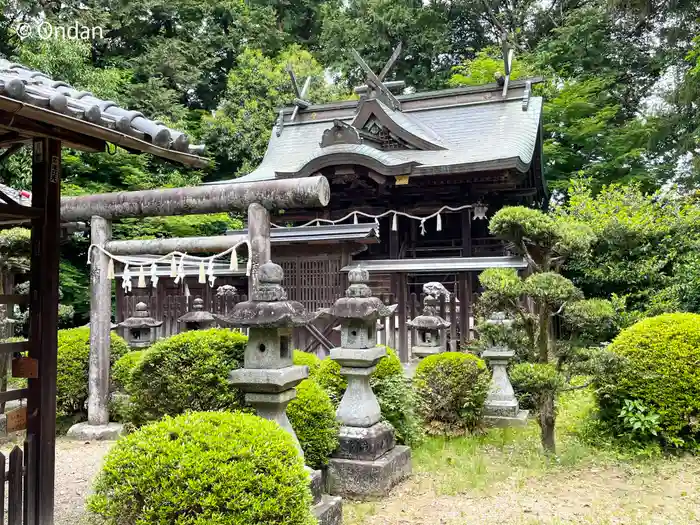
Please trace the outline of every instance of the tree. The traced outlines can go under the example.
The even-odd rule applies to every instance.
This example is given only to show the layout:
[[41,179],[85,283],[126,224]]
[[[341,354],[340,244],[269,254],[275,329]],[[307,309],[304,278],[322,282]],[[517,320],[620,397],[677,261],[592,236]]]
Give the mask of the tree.
[[[529,275],[523,278],[513,269],[487,269],[478,276],[483,289],[476,307],[483,318],[496,311],[507,313],[516,320],[515,327],[524,333],[525,348],[519,357],[523,362],[514,367],[511,376],[514,386],[530,395],[536,403],[543,447],[546,452],[555,452],[554,428],[556,420],[555,399],[558,392],[568,387],[567,382],[575,373],[585,369],[585,364],[591,361],[591,353],[584,350],[590,345],[606,339],[610,334],[610,330],[599,330],[601,326],[611,326],[614,310],[610,302],[602,300],[584,301],[582,292],[568,279],[558,272],[567,259],[577,253],[586,252],[596,237],[587,225],[567,217],[553,217],[541,211],[522,207],[507,207],[498,211],[492,218],[489,227],[492,234],[508,243],[509,248],[528,262]],[[561,328],[557,334],[553,328],[554,318],[561,318]]]

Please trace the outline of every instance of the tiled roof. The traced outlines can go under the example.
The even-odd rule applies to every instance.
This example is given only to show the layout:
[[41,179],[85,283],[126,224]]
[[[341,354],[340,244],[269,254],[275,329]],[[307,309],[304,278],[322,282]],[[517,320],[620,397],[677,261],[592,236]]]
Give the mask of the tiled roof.
[[[288,114],[281,129],[273,130],[264,158],[258,168],[246,176],[226,182],[252,182],[284,177],[305,176],[318,169],[350,159],[349,164],[357,163],[357,156],[364,156],[367,165],[380,162],[390,174],[409,174],[413,176],[510,169],[526,172],[532,162],[539,133],[543,102],[541,97],[525,95],[526,87],[524,83],[512,83],[506,99],[502,98],[500,89],[493,86],[478,90],[470,88],[401,96],[402,111],[394,111],[377,100],[354,101],[312,106],[300,112],[295,122],[289,122]],[[367,101],[379,106],[377,118],[389,126],[396,125],[406,132],[401,138],[408,142],[413,138],[421,144],[415,148],[382,150],[366,144],[334,144],[322,148],[321,143],[325,131],[332,127],[335,120],[352,126]]]
[[153,121],[137,111],[131,111],[121,107],[116,102],[101,100],[89,92],[79,90],[62,81],[55,80],[43,73],[0,58],[0,95],[97,125],[110,130],[114,130],[164,149],[195,155],[203,153],[203,145],[192,146],[186,134],[168,127],[158,121]]

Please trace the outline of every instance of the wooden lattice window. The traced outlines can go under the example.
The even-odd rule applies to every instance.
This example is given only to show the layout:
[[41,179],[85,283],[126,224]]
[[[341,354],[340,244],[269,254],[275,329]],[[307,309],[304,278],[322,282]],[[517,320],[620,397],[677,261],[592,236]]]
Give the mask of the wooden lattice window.
[[335,300],[344,294],[343,283],[343,277],[340,271],[341,267],[340,257],[327,256],[305,256],[285,258],[279,258],[278,262],[284,271],[284,279],[282,284],[285,288],[290,299],[298,301],[309,311],[315,311],[319,308],[326,308],[331,306]]
[[369,121],[365,128],[370,134],[376,138],[376,141],[380,148],[385,151],[398,150],[412,149],[410,145],[395,136],[385,127],[381,125],[378,121],[373,119]]

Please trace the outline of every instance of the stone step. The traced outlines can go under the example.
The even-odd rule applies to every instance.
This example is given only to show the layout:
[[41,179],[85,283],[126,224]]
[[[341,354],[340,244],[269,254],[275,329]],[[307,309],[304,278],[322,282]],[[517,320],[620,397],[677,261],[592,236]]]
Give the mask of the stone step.
[[313,506],[312,511],[317,520],[320,525],[342,525],[342,500],[340,497],[323,494],[320,501]]

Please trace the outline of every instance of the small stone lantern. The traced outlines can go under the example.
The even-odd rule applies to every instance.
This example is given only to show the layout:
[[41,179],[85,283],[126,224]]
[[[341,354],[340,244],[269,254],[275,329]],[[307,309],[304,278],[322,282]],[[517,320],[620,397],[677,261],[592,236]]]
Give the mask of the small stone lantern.
[[204,310],[204,302],[200,297],[196,297],[193,302],[192,310],[179,318],[177,323],[184,323],[185,327],[185,331],[200,330],[205,330],[212,327],[216,321],[212,313]]
[[[489,393],[484,405],[484,420],[494,426],[519,426],[527,424],[528,411],[519,409],[519,403],[516,397],[507,372],[508,363],[515,355],[514,351],[503,345],[493,345],[483,351],[481,357],[487,361],[492,371],[492,378]],[[498,326],[506,333],[512,328],[513,321],[506,318],[504,313],[496,312],[485,323]]]
[[412,349],[412,355],[419,358],[423,358],[429,355],[446,352],[446,333],[445,329],[450,327],[450,323],[438,315],[437,308],[438,300],[431,295],[426,295],[424,299],[424,306],[422,314],[407,323],[407,326],[415,329],[417,333],[417,341],[413,342]]
[[249,328],[249,336],[244,356],[244,368],[230,372],[231,383],[246,393],[246,401],[254,406],[259,416],[275,421],[293,436],[301,453],[296,435],[286,415],[286,405],[297,396],[295,386],[308,376],[308,367],[292,365],[291,328],[304,325],[313,320],[317,315],[307,313],[299,302],[288,300],[286,292],[282,286],[283,270],[279,265],[268,261],[258,268],[258,286],[254,291],[251,300],[236,304],[229,316],[214,316],[220,323],[239,328]]
[[348,277],[350,284],[345,297],[338,299],[331,308],[321,310],[322,315],[339,319],[341,326],[341,347],[332,349],[329,357],[341,365],[340,373],[347,379],[348,386],[336,412],[336,419],[342,424],[339,433],[339,447],[330,460],[328,474],[331,494],[354,497],[378,496],[386,494],[393,486],[410,473],[410,448],[403,446],[395,446],[394,430],[390,424],[381,421],[380,407],[370,384],[370,377],[380,359],[386,356],[386,348],[377,345],[377,321],[393,315],[398,305],[386,306],[379,298],[373,297],[368,285],[369,275],[368,270],[358,267],[350,270]]
[[133,316],[126,319],[117,325],[125,330],[125,338],[130,348],[142,349],[150,346],[156,341],[156,328],[160,327],[163,323],[162,321],[157,321],[153,318],[149,316],[148,307],[144,302],[139,302],[136,306],[135,311]]

